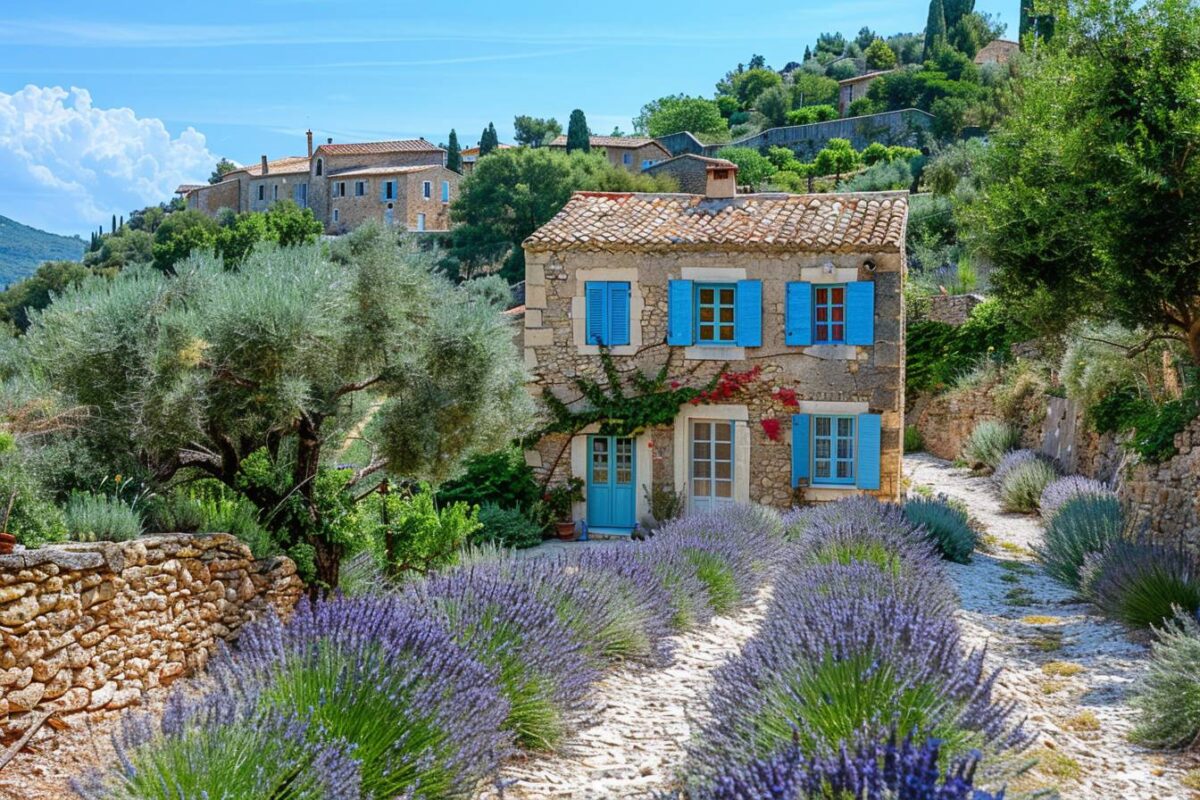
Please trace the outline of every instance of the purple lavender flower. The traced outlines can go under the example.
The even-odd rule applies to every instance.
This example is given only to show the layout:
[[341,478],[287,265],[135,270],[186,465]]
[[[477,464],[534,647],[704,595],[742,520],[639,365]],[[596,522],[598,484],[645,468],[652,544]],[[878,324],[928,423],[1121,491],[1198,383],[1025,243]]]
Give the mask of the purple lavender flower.
[[1044,456],[1030,449],[1020,449],[1007,452],[1001,459],[990,477],[996,487],[1003,486],[1004,478],[1016,468],[1023,464],[1040,459],[1050,461]]
[[1099,481],[1081,476],[1073,475],[1056,479],[1046,486],[1040,498],[1039,507],[1040,512],[1044,519],[1048,521],[1069,501],[1079,496],[1116,497],[1115,492],[1107,486]]
[[687,800],[824,800],[829,797],[850,798],[857,800],[1003,800],[1003,792],[994,795],[974,789],[973,784],[979,753],[969,754],[944,771],[939,768],[940,742],[930,739],[920,746],[914,745],[911,736],[897,746],[894,736],[887,742],[862,745],[851,751],[844,747],[834,756],[811,756],[793,742],[772,756],[720,771],[709,784],[687,793]]
[[321,738],[349,741],[361,769],[363,790],[370,796],[454,797],[468,794],[477,781],[492,773],[511,748],[511,738],[500,729],[509,708],[497,689],[497,671],[481,663],[428,614],[395,596],[340,598],[318,603],[300,602],[287,625],[270,615],[242,629],[236,648],[213,660],[211,672],[220,687],[218,699],[234,686],[253,687],[258,706],[308,718]]

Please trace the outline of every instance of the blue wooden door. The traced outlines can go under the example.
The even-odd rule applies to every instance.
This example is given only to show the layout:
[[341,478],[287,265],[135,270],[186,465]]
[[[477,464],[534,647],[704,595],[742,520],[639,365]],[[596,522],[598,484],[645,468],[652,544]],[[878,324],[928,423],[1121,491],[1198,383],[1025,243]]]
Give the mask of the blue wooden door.
[[629,438],[606,436],[590,436],[588,442],[588,480],[587,499],[589,527],[598,528],[632,529],[636,523],[636,513],[634,440]]

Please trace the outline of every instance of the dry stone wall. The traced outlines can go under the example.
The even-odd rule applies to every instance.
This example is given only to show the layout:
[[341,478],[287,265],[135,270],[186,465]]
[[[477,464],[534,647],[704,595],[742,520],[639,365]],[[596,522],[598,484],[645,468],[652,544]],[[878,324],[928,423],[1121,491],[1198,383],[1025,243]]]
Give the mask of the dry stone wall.
[[248,548],[229,534],[173,534],[139,538],[130,542],[65,545],[18,552],[0,557],[0,727],[20,727],[35,711],[52,710],[63,713],[124,707],[138,702],[143,691],[164,685],[203,666],[219,640],[232,638],[242,624],[270,607],[286,616],[304,591],[293,562],[285,557],[256,561]]

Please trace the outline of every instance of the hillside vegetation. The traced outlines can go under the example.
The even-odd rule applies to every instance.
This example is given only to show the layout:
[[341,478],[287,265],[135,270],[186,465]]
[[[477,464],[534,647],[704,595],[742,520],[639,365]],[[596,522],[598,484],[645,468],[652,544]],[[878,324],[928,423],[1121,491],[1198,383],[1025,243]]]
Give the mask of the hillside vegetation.
[[42,262],[56,260],[80,260],[85,248],[85,243],[77,237],[66,237],[39,230],[22,224],[0,215],[0,285],[7,285],[31,275]]

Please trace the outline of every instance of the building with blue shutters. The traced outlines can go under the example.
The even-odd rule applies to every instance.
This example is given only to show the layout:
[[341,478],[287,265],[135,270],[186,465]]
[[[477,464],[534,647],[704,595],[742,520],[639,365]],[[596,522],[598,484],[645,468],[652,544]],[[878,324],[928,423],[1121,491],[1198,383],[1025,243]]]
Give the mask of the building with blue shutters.
[[742,376],[732,394],[683,404],[672,422],[620,437],[601,435],[599,425],[544,437],[527,452],[527,460],[548,483],[576,476],[587,482],[586,498],[574,511],[595,532],[628,533],[649,514],[649,487],[681,493],[689,510],[697,511],[737,502],[755,502],[783,508],[865,492],[887,499],[899,498],[904,406],[903,276],[907,197],[904,192],[808,195],[736,193],[736,169],[717,163],[709,165],[705,194],[576,193],[558,215],[526,240],[526,293],[523,345],[533,395],[552,394],[575,410],[586,407],[575,377],[606,382],[600,353],[608,352],[629,394],[634,370],[651,377],[666,364],[673,384],[701,387],[722,373]]

